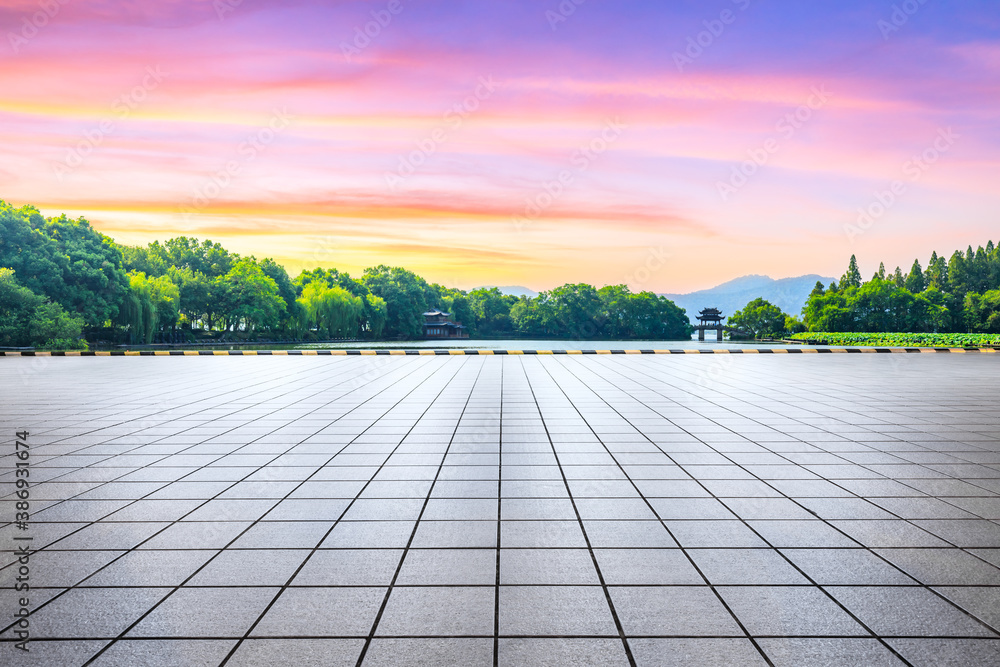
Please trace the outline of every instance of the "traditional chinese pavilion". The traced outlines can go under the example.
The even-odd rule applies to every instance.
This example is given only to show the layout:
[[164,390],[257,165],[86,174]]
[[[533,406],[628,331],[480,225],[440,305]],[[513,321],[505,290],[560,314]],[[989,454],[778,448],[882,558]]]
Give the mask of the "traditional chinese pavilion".
[[705,331],[714,329],[717,333],[717,341],[721,342],[723,338],[724,325],[721,323],[724,317],[719,309],[715,308],[707,308],[700,311],[698,316],[699,324],[694,327],[698,332],[698,337],[699,341],[705,341]]

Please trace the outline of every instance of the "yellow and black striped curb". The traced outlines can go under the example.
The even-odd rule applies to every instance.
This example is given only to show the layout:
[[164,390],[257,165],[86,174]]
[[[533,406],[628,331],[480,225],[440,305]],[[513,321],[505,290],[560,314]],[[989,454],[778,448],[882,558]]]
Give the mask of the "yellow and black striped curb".
[[101,351],[0,351],[0,356],[33,357],[167,356],[483,356],[506,355],[650,355],[735,354],[831,354],[952,353],[992,354],[1000,351],[992,348],[888,348],[866,347],[832,348],[792,348],[685,349],[654,350],[644,349],[620,350],[498,350],[464,349],[355,350],[182,350],[160,351],[147,350],[135,351],[125,350]]

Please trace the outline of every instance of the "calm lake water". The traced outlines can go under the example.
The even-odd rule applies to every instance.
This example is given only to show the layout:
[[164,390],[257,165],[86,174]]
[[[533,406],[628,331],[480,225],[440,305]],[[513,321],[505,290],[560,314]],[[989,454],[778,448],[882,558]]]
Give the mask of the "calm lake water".
[[782,347],[787,345],[748,341],[700,342],[694,339],[666,341],[606,340],[492,340],[459,339],[453,340],[367,342],[322,343],[291,346],[287,349],[479,349],[502,350],[582,350],[693,349],[731,347],[743,348],[754,347]]

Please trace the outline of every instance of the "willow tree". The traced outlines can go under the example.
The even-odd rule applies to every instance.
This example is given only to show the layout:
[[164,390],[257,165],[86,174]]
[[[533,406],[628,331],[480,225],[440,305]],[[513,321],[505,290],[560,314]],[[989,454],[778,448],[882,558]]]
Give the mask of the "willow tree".
[[357,297],[339,286],[330,286],[323,282],[314,282],[307,284],[298,300],[303,306],[309,325],[330,337],[352,338],[357,336],[360,330],[362,316],[364,312],[364,303],[361,297]]

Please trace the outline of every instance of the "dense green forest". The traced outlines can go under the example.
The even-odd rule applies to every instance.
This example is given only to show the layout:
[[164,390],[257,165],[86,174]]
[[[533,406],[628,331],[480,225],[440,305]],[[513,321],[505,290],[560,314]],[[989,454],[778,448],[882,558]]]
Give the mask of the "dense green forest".
[[[45,218],[33,206],[15,208],[0,199],[0,347],[34,346],[65,349],[97,345],[263,340],[414,339],[421,337],[424,311],[444,309],[478,338],[520,337],[590,339],[687,339],[692,330],[685,312],[668,299],[649,292],[632,293],[625,285],[598,287],[569,283],[533,298],[504,295],[497,288],[464,291],[430,283],[407,269],[382,265],[367,269],[357,278],[330,268],[305,271],[293,279],[275,260],[241,256],[214,242],[181,237],[140,247],[122,246],[93,229],[85,219]],[[731,316],[727,322],[749,336],[772,337],[804,332],[1000,333],[1000,250],[991,241],[984,247],[954,252],[949,259],[933,253],[925,269],[916,260],[908,272],[881,270],[864,282],[853,255],[843,278],[826,286],[818,282],[799,316],[787,314],[761,298]]]
[[763,299],[755,300],[729,318],[729,324],[759,337],[805,332],[833,332],[982,333],[1000,333],[1000,249],[990,241],[986,246],[954,252],[948,260],[934,252],[924,269],[917,259],[906,274],[898,266],[893,273],[887,273],[883,264],[869,281],[863,281],[855,257],[851,257],[848,268],[840,280],[827,286],[817,282],[802,311],[801,319],[787,315]]
[[524,337],[684,339],[692,333],[686,314],[669,300],[649,292],[633,293],[624,285],[596,288],[584,284],[566,285],[532,298],[507,296],[494,288],[467,292],[430,283],[406,269],[382,265],[366,269],[358,279],[330,268],[305,271],[294,279],[274,260],[242,257],[213,242],[181,237],[143,247],[122,246],[93,229],[85,219],[45,218],[32,206],[16,208],[0,200],[0,347],[34,346],[70,349],[94,345],[227,340],[415,339],[422,336],[423,313],[433,308],[448,311],[476,337]]

